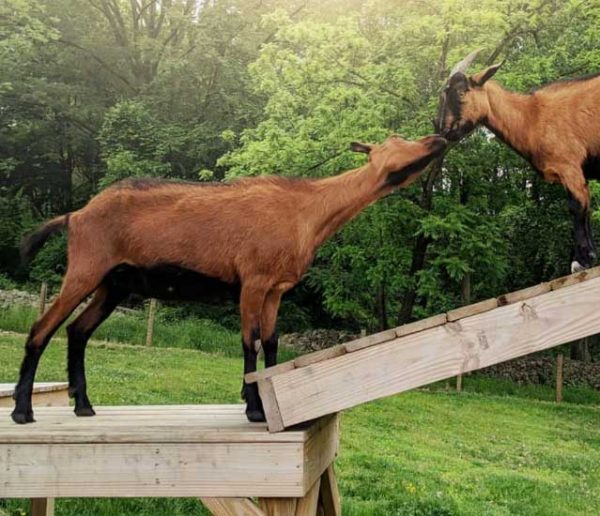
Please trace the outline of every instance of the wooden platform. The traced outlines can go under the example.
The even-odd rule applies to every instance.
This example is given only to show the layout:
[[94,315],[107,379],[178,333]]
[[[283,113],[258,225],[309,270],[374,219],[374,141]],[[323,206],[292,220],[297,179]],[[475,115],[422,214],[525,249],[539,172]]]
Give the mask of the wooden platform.
[[[61,406],[68,406],[69,402],[68,393],[68,384],[64,382],[36,382],[33,387],[32,402],[34,407]],[[54,499],[47,497],[37,497],[31,499],[31,516],[52,516],[54,512]],[[12,408],[14,404],[13,396],[15,383],[0,383],[0,407],[8,407]],[[2,465],[0,462],[0,474],[2,471]],[[0,475],[0,487],[3,478]]]
[[[0,409],[0,498],[84,497],[200,497],[215,514],[264,514],[263,509],[293,504],[295,514],[316,514],[317,503],[328,496],[321,493],[321,476],[334,480],[332,465],[338,446],[338,416],[332,415],[295,429],[276,434],[269,433],[265,424],[247,422],[243,405],[190,405],[182,406],[96,407],[97,416],[90,418],[77,418],[69,407],[53,407],[36,409],[36,424],[17,426],[10,419],[10,409]],[[314,510],[305,511],[306,502],[301,501],[310,494],[314,499]],[[250,502],[249,497],[260,497],[262,509]],[[273,510],[268,514],[279,514],[281,510]]]
[[300,357],[265,370],[245,375],[248,382],[257,382],[265,410],[270,431],[275,432],[299,423],[370,401],[569,342],[600,332],[600,266],[589,270],[454,310],[423,320]]
[[[68,405],[68,384],[64,382],[36,382],[34,385],[32,400],[34,407],[54,406]],[[14,391],[15,383],[0,383],[0,407],[13,407],[14,403],[12,396]]]

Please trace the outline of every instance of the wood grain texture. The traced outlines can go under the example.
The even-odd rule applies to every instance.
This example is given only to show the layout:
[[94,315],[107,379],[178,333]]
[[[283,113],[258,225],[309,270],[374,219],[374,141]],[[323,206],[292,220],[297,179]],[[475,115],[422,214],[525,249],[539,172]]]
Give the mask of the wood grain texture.
[[445,324],[447,321],[447,314],[444,313],[424,319],[395,328],[396,337],[401,337],[429,329],[438,326]]
[[600,276],[600,266],[598,266],[581,272],[565,276],[551,281],[550,284],[552,290],[558,290],[558,289],[573,285],[596,278]]
[[328,348],[324,349],[298,357],[294,360],[294,364],[295,368],[304,367],[310,364],[337,357],[342,355],[346,353],[346,349],[344,345],[338,345]]
[[265,515],[266,516],[295,516],[297,504],[297,499],[273,498],[261,498],[259,501],[259,506]]
[[[34,408],[56,406],[69,406],[68,390],[63,391],[50,391],[33,394],[32,401]],[[2,397],[0,400],[0,407],[14,407],[14,402],[11,397]]]
[[0,485],[0,497],[144,497],[191,497],[195,496],[226,497],[232,496],[295,497],[304,495],[303,445],[299,443],[204,443],[117,444],[111,443],[90,445],[80,444],[26,444],[0,445],[0,469],[3,473]]
[[367,336],[344,344],[347,352],[350,353],[378,344],[389,341],[395,338],[396,334],[395,330],[391,329],[385,331]]
[[265,516],[265,513],[248,498],[242,498],[238,497],[234,498],[201,497],[200,499],[206,508],[215,516]]
[[31,516],[53,516],[55,504],[54,499],[50,498],[31,498]]
[[595,278],[534,297],[525,301],[501,307],[420,332],[272,377],[271,381],[283,422],[286,427],[379,398],[387,396],[568,342],[600,332],[600,318],[597,314],[597,308],[600,304],[600,278]]
[[[290,431],[273,434],[268,432],[265,424],[249,423],[246,419],[243,405],[217,405],[213,406],[180,406],[98,407],[95,418],[76,418],[69,407],[40,408],[37,415],[38,423],[21,427],[9,421],[10,409],[0,409],[0,498],[93,497],[173,497],[178,496],[207,497],[223,512],[227,508],[215,498],[232,497],[296,498],[306,495],[308,478],[316,479],[335,457],[338,439],[337,417],[329,416]],[[236,511],[245,504],[239,501]]]
[[324,516],[341,516],[341,502],[333,463],[324,472],[321,478],[320,499],[323,510]]
[[77,418],[70,407],[44,407],[36,410],[36,424],[21,426],[15,425],[10,418],[12,406],[7,408],[0,408],[0,443],[103,443],[112,442],[117,443],[226,442],[291,442],[302,443],[308,440],[310,433],[308,428],[277,434],[269,434],[265,423],[249,423],[245,417],[245,405],[151,406],[117,407],[96,407],[96,416],[92,418]]
[[295,516],[316,516],[317,512],[317,507],[319,496],[320,485],[321,481],[320,477],[319,477],[303,498],[299,499],[297,505]]
[[258,371],[246,374],[244,378],[247,383],[254,383],[260,379],[265,379],[281,373],[286,372],[295,368],[294,360],[285,362],[265,369],[261,371]]
[[278,405],[273,389],[271,378],[263,379],[258,381],[258,385],[259,393],[267,421],[269,432],[281,432],[284,428],[283,421],[282,421]]
[[526,300],[527,299],[546,293],[552,290],[550,282],[546,282],[530,287],[502,295],[497,298],[498,306],[503,306]]
[[[33,392],[35,394],[44,392],[63,391],[68,391],[68,383],[64,382],[35,382]],[[13,383],[0,383],[0,398],[5,397],[12,397],[14,392],[15,384]]]
[[455,309],[447,312],[447,322],[453,322],[468,317],[489,311],[497,308],[498,302],[496,298],[491,298],[480,302]]
[[336,414],[324,417],[314,424],[315,429],[308,440],[306,444],[304,456],[304,487],[307,491],[334,461],[339,448],[339,416]]

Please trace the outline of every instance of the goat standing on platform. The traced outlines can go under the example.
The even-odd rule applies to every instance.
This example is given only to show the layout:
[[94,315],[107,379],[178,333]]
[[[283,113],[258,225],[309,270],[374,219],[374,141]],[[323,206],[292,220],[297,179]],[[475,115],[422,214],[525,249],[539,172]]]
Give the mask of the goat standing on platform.
[[474,75],[466,75],[466,71],[478,52],[473,52],[453,69],[442,93],[436,126],[445,137],[452,141],[458,141],[471,132],[477,125],[482,124],[522,156],[549,182],[561,182],[568,192],[569,208],[574,218],[576,246],[574,259],[571,266],[572,273],[590,267],[596,262],[596,253],[590,221],[590,196],[587,179],[600,179],[600,74],[549,84],[529,94],[520,94],[505,90],[496,81],[489,81],[501,65],[494,65]]
[[[33,256],[52,233],[68,227],[68,267],[60,293],[49,309],[33,326],[25,346],[25,354],[15,395],[14,421],[21,424],[34,421],[31,400],[34,377],[41,355],[55,331],[87,296],[93,294],[91,302],[68,328],[68,369],[70,394],[75,400],[75,414],[90,417],[94,412],[87,396],[84,363],[85,346],[92,333],[130,292],[165,299],[202,299],[231,289],[239,292],[245,374],[256,370],[257,352],[255,343],[260,338],[267,368],[276,364],[278,341],[276,331],[276,319],[282,294],[297,284],[311,263],[318,247],[337,230],[366,207],[395,188],[408,186],[446,146],[446,139],[433,135],[411,143],[393,135],[380,145],[353,144],[352,150],[369,154],[368,164],[332,178],[316,180],[297,180],[278,177],[260,177],[223,184],[192,184],[147,180],[128,180],[112,186],[91,200],[83,209],[51,220],[24,241],[22,251],[26,258]],[[243,394],[247,404],[246,414],[250,421],[263,421],[264,415],[256,384],[243,384]]]

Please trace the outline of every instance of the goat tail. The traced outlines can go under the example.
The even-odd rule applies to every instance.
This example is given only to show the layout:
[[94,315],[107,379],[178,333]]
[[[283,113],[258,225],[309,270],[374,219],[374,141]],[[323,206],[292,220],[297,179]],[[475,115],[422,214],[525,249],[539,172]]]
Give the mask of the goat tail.
[[68,227],[69,217],[70,214],[65,214],[52,219],[34,231],[28,234],[22,239],[20,247],[20,253],[23,263],[26,263],[33,259],[51,235]]

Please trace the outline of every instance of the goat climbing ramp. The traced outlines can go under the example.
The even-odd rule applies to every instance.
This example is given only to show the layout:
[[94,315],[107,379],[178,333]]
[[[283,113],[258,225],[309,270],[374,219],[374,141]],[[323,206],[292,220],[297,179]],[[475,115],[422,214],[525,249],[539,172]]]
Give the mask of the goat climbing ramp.
[[258,382],[270,432],[277,432],[293,425],[371,401],[562,344],[600,332],[600,266],[592,269],[454,310],[426,319],[303,356],[256,373],[246,375],[246,382]]

